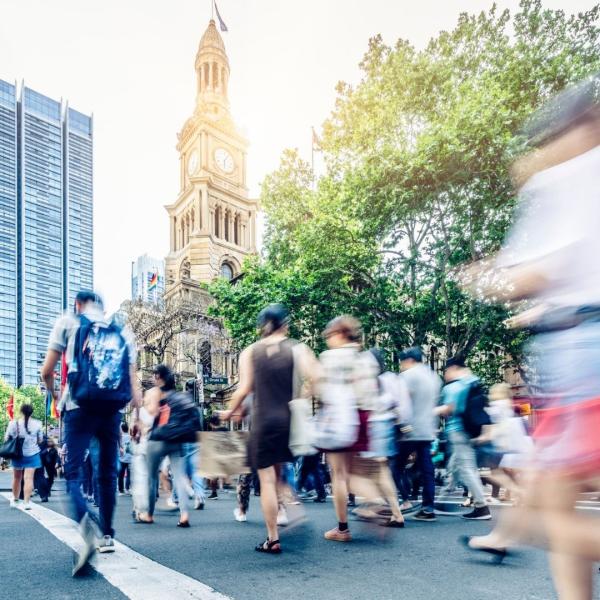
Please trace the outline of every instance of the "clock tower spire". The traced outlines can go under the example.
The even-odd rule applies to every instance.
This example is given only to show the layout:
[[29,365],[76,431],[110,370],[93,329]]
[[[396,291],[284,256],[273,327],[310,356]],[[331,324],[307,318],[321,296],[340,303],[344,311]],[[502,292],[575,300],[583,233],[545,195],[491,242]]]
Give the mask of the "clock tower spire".
[[256,221],[257,201],[249,198],[246,183],[246,158],[248,142],[240,133],[231,116],[228,97],[230,66],[222,38],[212,18],[200,41],[194,65],[196,76],[196,102],[193,114],[184,124],[178,136],[177,149],[180,155],[180,192],[175,201],[166,207],[170,220],[170,251],[166,259],[166,300],[173,297],[193,301],[203,295],[199,284],[207,283],[220,276],[231,278],[239,275],[244,257],[256,252]]
[[215,21],[211,19],[208,26],[201,39],[195,62],[195,67],[197,78],[197,111],[202,112],[208,109],[229,111],[229,105],[227,96],[230,71],[229,63],[223,40],[215,25]]

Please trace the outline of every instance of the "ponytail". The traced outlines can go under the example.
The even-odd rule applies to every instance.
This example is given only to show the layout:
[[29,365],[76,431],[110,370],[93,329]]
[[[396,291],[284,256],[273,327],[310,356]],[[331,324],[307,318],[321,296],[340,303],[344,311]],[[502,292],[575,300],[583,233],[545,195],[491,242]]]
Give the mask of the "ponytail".
[[20,412],[21,412],[24,418],[24,423],[25,429],[28,434],[30,433],[28,427],[29,420],[33,412],[33,408],[31,404],[23,404],[20,408]]

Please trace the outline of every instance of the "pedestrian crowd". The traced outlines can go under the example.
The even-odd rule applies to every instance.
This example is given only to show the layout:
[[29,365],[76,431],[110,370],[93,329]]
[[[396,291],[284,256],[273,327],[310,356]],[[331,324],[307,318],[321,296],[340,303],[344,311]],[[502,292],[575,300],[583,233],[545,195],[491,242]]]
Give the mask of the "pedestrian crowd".
[[[460,354],[448,359],[441,379],[425,361],[420,347],[405,348],[398,357],[400,373],[391,372],[379,348],[365,348],[360,321],[350,316],[335,317],[322,332],[327,348],[318,358],[308,346],[289,337],[291,318],[284,306],[273,303],[258,314],[259,340],[241,352],[239,381],[227,409],[211,416],[207,436],[230,441],[222,447],[240,454],[233,429],[248,430],[246,449],[229,464],[245,464],[238,470],[236,521],[246,522],[252,488],[259,498],[267,534],[254,548],[262,554],[280,554],[284,549],[278,532],[306,518],[300,501],[332,502],[332,528],[322,533],[328,542],[351,542],[350,515],[381,528],[402,529],[410,519],[436,522],[436,484],[438,502],[461,486],[469,510],[461,516],[466,520],[488,520],[502,490],[516,505],[503,513],[488,535],[462,538],[467,548],[502,560],[516,544],[539,545],[551,551],[553,575],[560,598],[592,599],[592,564],[600,559],[600,523],[574,511],[580,493],[597,489],[600,470],[600,278],[598,262],[600,209],[600,134],[599,77],[593,77],[557,96],[522,131],[532,151],[516,163],[512,174],[521,199],[515,222],[499,255],[468,267],[457,276],[461,286],[476,295],[513,302],[520,311],[506,325],[529,329],[528,362],[529,385],[536,400],[535,423],[529,423],[512,401],[510,387],[500,382],[488,391]],[[116,494],[131,495],[133,519],[141,525],[152,527],[160,486],[169,493],[168,505],[179,510],[178,528],[190,529],[192,512],[218,496],[219,478],[233,473],[205,473],[200,467],[209,451],[197,442],[203,419],[189,390],[178,390],[173,372],[165,365],[155,366],[153,386],[143,395],[135,375],[136,345],[130,330],[116,318],[107,318],[98,295],[82,290],[75,299],[74,312],[59,318],[52,332],[41,376],[48,390],[54,390],[55,368],[63,357],[68,375],[60,400],[65,442],[61,457],[27,404],[21,406],[21,418],[10,422],[1,454],[12,456],[14,505],[30,509],[33,489],[48,497],[59,462],[63,467],[73,513],[85,543],[75,558],[73,573],[78,573],[95,551],[115,551],[113,521]],[[35,473],[46,468],[47,494],[35,484]],[[493,485],[491,499],[484,493],[486,483]]]

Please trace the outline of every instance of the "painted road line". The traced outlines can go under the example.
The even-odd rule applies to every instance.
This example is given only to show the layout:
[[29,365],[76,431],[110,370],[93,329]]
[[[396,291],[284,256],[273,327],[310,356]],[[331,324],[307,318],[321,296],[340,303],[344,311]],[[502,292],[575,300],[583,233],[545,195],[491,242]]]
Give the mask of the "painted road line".
[[[229,597],[217,592],[210,587],[190,577],[168,568],[148,558],[115,540],[116,553],[96,554],[89,564],[111,584],[132,600],[162,600],[166,599],[191,600],[231,600]],[[21,506],[19,509],[37,521],[58,539],[76,552],[82,543],[76,523],[72,520],[58,513],[31,502],[31,510],[25,511]],[[12,499],[12,493],[4,493],[0,495],[8,500]]]

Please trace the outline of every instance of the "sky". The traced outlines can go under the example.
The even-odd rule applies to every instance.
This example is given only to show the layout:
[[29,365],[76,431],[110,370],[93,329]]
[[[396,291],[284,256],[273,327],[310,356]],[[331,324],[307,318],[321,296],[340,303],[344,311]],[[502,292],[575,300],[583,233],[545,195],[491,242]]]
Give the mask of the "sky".
[[[193,111],[195,99],[194,62],[198,44],[211,16],[211,0],[1,0],[0,41],[0,79],[21,82],[54,99],[67,98],[71,107],[94,116],[94,263],[95,288],[102,294],[109,309],[114,310],[131,294],[131,262],[144,253],[164,258],[169,248],[169,221],[164,206],[173,202],[179,191],[179,164],[175,135]],[[257,198],[263,178],[277,167],[284,148],[298,148],[305,159],[310,160],[311,125],[318,129],[334,107],[336,82],[357,83],[360,79],[359,63],[366,50],[369,38],[379,33],[390,46],[403,37],[420,49],[441,30],[452,29],[460,13],[489,9],[492,0],[218,0],[219,11],[230,30],[223,35],[231,67],[229,94],[233,118],[251,143],[247,162],[250,194]],[[544,0],[544,6],[575,12],[591,8],[595,0]],[[498,7],[515,9],[519,0],[498,0]]]

